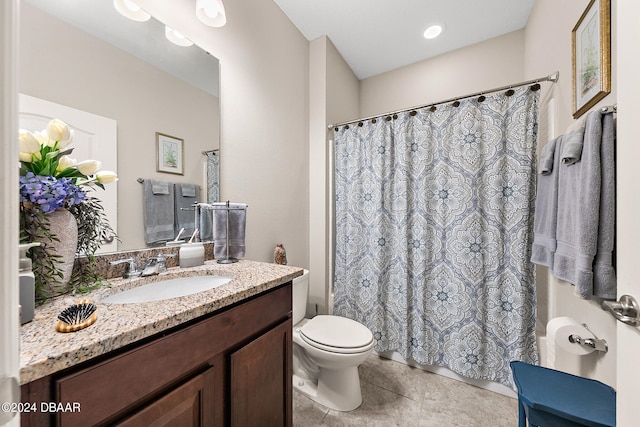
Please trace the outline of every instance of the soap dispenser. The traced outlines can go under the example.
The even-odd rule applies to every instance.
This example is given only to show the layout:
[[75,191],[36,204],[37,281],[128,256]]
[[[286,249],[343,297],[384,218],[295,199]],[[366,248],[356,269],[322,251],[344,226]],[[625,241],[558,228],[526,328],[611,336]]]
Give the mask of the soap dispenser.
[[35,303],[35,277],[32,270],[32,261],[26,254],[27,250],[41,244],[38,242],[19,244],[19,302],[21,307],[20,316],[21,325],[31,321],[34,317]]

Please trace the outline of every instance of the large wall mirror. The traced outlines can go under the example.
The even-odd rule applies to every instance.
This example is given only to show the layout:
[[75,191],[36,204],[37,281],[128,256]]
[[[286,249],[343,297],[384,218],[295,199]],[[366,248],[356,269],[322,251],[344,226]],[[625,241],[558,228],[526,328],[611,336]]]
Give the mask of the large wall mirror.
[[[140,180],[154,179],[179,184],[196,184],[199,190],[198,201],[213,202],[207,195],[211,179],[211,158],[219,165],[219,61],[195,45],[187,47],[174,45],[165,38],[165,26],[153,18],[145,22],[135,22],[119,14],[110,0],[22,0],[20,15],[19,62],[19,92],[24,95],[103,117],[115,121],[117,165],[104,169],[115,169],[119,177],[117,184],[117,206],[112,214],[120,241],[113,250],[132,250],[146,247],[143,218],[143,189]],[[158,134],[168,135],[182,142],[183,151],[179,173],[168,173],[158,169]]]

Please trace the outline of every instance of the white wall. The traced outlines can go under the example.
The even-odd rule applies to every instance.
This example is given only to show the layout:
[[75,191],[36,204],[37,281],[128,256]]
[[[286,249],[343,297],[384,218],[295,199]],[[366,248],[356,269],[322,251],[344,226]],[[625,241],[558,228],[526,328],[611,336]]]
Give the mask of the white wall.
[[206,27],[195,18],[193,1],[141,0],[137,2],[161,21],[177,29],[220,60],[221,158],[221,199],[249,203],[247,218],[247,249],[246,258],[261,261],[273,261],[273,252],[277,243],[283,243],[287,251],[289,265],[308,267],[309,257],[308,88],[308,60],[309,44],[274,2],[261,0],[226,1],[227,24],[220,28]]
[[524,31],[517,31],[395,70],[365,79],[361,83],[360,112],[364,117],[444,100],[521,81],[523,77],[524,57],[523,47]]
[[[118,249],[135,249],[145,247],[143,220],[142,186],[135,181],[138,177],[164,180],[174,182],[203,183],[203,165],[205,158],[201,151],[219,148],[219,110],[218,99],[74,27],[51,16],[28,3],[22,2],[20,18],[19,91],[34,96],[116,120],[118,128],[118,234],[122,242]],[[185,154],[185,175],[173,175],[156,172],[155,131],[184,139]]]
[[333,152],[329,141],[334,133],[328,130],[327,124],[359,117],[359,82],[331,41],[325,35],[310,43],[309,66],[310,72],[309,91],[310,95],[309,166],[310,185],[309,190],[310,205],[309,209],[310,221],[309,232],[310,254],[309,266],[310,270],[310,285],[308,314],[313,315],[317,313],[325,314],[332,311],[331,302],[329,297],[332,271],[332,198],[331,194],[332,160]]
[[[571,32],[589,2],[585,0],[566,2],[560,2],[553,0],[537,0],[528,21],[525,33],[525,78],[531,78],[555,70],[560,70],[560,80],[553,88],[552,96],[555,101],[555,134],[562,134],[573,121],[572,114],[572,55]],[[581,323],[586,323],[596,336],[606,339],[609,345],[609,352],[605,355],[595,352],[588,356],[582,358],[566,355],[566,363],[559,362],[555,367],[580,375],[597,379],[615,387],[616,365],[616,327],[614,318],[602,310],[598,301],[586,301],[576,298],[573,294],[573,286],[549,276],[546,268],[540,268],[539,284],[549,287],[538,292],[548,295],[548,307],[542,307],[548,311],[540,314],[549,319],[558,316],[569,316]],[[616,0],[612,0],[612,76],[616,74],[617,55],[616,24]],[[599,102],[598,106],[616,104],[617,80],[612,78],[612,93]],[[539,144],[547,142],[540,138]]]

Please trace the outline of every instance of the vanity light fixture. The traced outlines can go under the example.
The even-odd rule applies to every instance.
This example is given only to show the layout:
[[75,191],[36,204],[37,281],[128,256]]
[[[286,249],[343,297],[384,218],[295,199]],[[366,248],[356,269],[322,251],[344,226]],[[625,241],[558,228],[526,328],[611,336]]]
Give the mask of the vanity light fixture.
[[119,13],[128,18],[135,21],[142,22],[146,21],[150,19],[151,15],[142,9],[138,4],[131,0],[113,0],[114,7]]
[[196,0],[196,15],[201,22],[208,26],[215,27],[223,27],[226,23],[226,12],[222,0]]
[[179,32],[175,30],[168,26],[165,26],[165,35],[168,40],[173,43],[179,46],[187,47],[193,45],[193,43],[183,35]]
[[424,31],[423,36],[427,39],[432,39],[438,37],[444,30],[444,24],[434,24],[432,25],[431,25]]

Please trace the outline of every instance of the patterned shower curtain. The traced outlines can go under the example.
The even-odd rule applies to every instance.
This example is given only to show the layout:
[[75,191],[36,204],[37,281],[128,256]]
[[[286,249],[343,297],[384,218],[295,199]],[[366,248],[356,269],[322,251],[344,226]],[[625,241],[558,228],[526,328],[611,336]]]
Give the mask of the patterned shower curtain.
[[377,341],[376,352],[395,350],[405,358],[423,364],[443,366],[468,378],[490,380],[513,387],[509,362],[515,359],[537,364],[535,337],[536,302],[534,269],[530,261],[535,191],[537,111],[539,93],[524,86],[509,97],[503,93],[487,96],[483,102],[473,99],[461,100],[459,106],[441,105],[433,112],[426,108],[341,127],[335,134],[336,240],[334,289],[334,313],[357,320],[369,328]]
[[207,203],[219,202],[219,151],[210,152],[210,151],[206,152],[207,160]]

